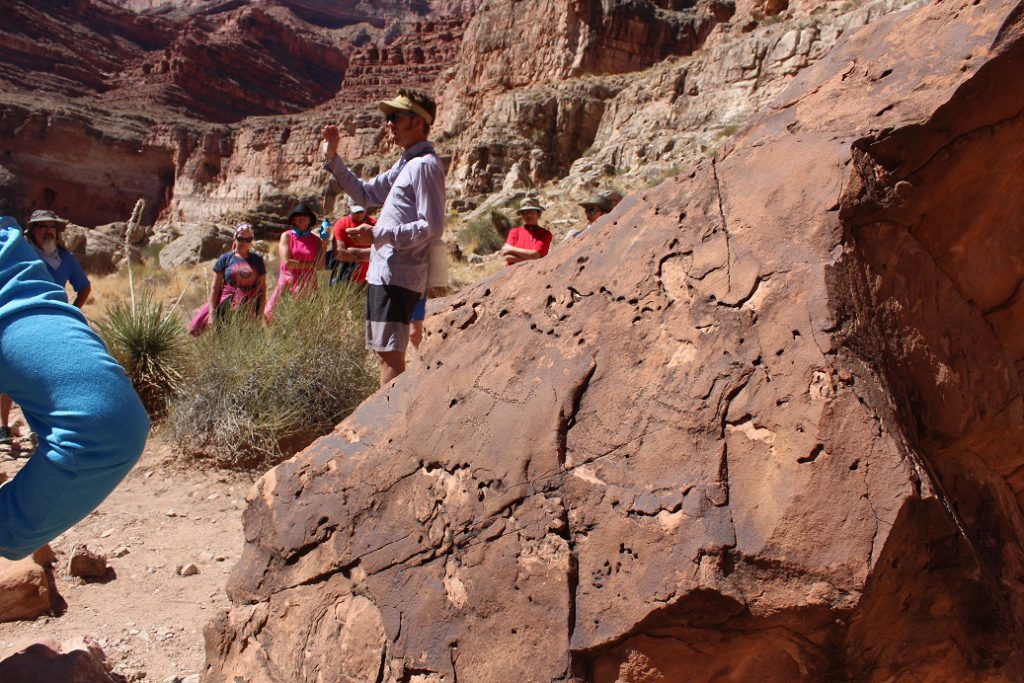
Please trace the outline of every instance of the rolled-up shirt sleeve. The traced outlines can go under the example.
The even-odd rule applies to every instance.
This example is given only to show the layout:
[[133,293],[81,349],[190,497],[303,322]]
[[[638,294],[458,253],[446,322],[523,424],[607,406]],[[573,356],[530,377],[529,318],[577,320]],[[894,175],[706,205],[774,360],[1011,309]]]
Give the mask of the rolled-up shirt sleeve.
[[377,207],[383,205],[400,170],[399,162],[395,164],[387,171],[366,182],[359,179],[344,163],[339,156],[335,155],[332,159],[325,163],[323,168],[332,174],[338,184],[352,199],[355,203],[365,206]]
[[415,220],[391,225],[383,225],[379,222],[374,230],[374,241],[376,245],[389,244],[400,250],[438,239],[442,236],[444,227],[445,177],[442,165],[433,157],[428,157],[417,165],[412,174],[411,185],[415,199]]

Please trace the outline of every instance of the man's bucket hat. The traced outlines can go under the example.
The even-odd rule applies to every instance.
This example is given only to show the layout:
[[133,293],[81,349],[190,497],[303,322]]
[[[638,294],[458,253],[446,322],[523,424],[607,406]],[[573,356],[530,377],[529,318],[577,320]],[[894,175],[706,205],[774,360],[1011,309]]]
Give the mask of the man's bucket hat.
[[34,210],[27,223],[27,228],[31,229],[34,223],[43,223],[52,222],[57,224],[57,229],[62,230],[66,227],[67,221],[58,217],[54,212],[46,210]]
[[545,210],[536,199],[528,198],[523,201],[523,202],[516,211],[516,213],[521,213],[525,211],[535,211],[542,212]]
[[398,95],[395,98],[378,102],[379,109],[386,115],[399,111],[404,111],[413,113],[418,115],[429,125],[433,125],[433,118],[425,109],[405,95]]
[[603,212],[608,213],[611,209],[610,203],[607,197],[600,193],[596,193],[578,205],[584,208],[593,207],[597,207]]

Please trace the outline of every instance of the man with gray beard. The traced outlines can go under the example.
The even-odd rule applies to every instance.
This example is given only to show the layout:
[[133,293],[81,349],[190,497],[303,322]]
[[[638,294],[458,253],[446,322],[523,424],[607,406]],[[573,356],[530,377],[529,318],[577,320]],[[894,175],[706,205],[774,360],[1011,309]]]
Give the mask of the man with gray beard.
[[57,285],[64,287],[70,282],[76,296],[72,304],[81,310],[91,293],[91,283],[72,253],[63,247],[60,238],[68,222],[59,218],[51,211],[35,210],[27,223],[26,236],[46,265],[51,276]]

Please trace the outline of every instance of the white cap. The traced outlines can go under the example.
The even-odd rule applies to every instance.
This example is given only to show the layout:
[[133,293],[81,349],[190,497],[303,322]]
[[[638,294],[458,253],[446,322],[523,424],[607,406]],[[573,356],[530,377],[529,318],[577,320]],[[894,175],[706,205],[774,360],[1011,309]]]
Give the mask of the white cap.
[[350,204],[349,208],[351,213],[365,212],[366,208],[360,205],[356,204]]

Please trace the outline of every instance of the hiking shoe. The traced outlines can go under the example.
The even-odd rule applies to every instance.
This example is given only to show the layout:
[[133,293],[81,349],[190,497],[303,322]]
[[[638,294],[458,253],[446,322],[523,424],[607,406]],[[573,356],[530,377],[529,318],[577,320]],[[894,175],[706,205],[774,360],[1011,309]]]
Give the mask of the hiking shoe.
[[0,445],[10,445],[12,442],[12,433],[10,427],[4,426],[0,426]]

